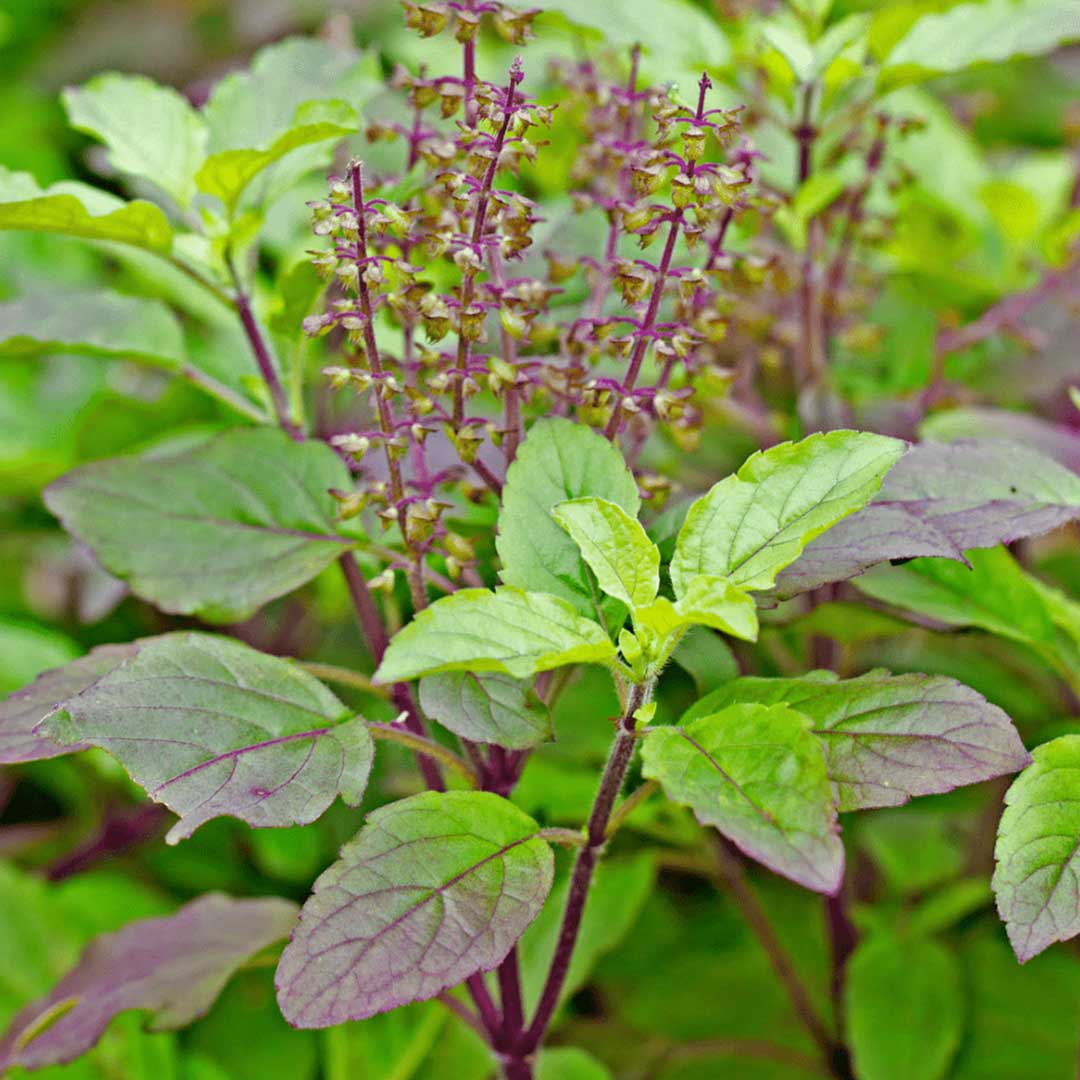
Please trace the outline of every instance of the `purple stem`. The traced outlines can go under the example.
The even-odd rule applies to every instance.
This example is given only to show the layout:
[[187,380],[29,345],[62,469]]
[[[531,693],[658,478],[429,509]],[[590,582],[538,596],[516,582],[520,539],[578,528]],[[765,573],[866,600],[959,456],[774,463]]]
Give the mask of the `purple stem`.
[[304,441],[305,435],[292,419],[287,397],[279,377],[267,344],[252,310],[249,297],[240,285],[238,276],[230,264],[229,269],[234,281],[236,308],[263,380],[271,397],[273,408],[280,427],[295,441]]
[[606,841],[609,821],[635,749],[635,714],[646,700],[649,688],[641,683],[631,688],[600,782],[587,825],[586,842],[578,851],[572,872],[559,936],[533,1021],[513,1050],[515,1061],[526,1061],[542,1042],[560,999],[579,932],[592,877]]
[[[515,61],[511,68],[505,99],[502,122],[494,143],[492,158],[487,168],[479,191],[471,238],[471,246],[474,254],[480,249],[486,224],[487,213],[493,183],[514,111],[516,89],[524,77],[519,61]],[[464,381],[468,368],[471,345],[468,337],[459,328],[456,367],[459,375],[454,387],[453,420],[456,429],[464,421]],[[461,289],[459,318],[473,305],[477,272],[475,266],[471,265],[465,269]],[[466,42],[466,67],[468,71],[471,43]],[[468,108],[470,83],[467,74],[466,83],[466,103]]]
[[[624,382],[623,396],[629,394],[635,386],[649,342],[649,333],[655,323],[663,295],[684,213],[682,209],[677,209],[671,215],[668,235],[644,319],[640,325]],[[618,435],[623,417],[623,403],[621,398],[615,404],[603,435],[612,442]],[[712,84],[707,75],[703,75],[699,84],[700,89],[696,115],[698,123],[703,118],[706,94]],[[692,179],[695,171],[695,162],[689,162],[685,174]]]

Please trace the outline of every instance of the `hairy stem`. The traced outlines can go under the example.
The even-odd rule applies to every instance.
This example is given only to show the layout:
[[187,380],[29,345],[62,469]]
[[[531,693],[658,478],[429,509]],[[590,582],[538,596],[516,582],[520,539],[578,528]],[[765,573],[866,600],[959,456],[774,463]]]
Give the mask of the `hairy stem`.
[[[471,249],[477,259],[465,268],[461,285],[459,321],[474,303],[476,279],[479,271],[480,257],[478,253],[482,245],[492,187],[513,114],[516,89],[524,77],[520,66],[516,61],[511,70],[500,128],[494,142],[493,153],[479,190],[470,241]],[[456,365],[458,376],[454,385],[453,418],[455,429],[464,421],[464,383],[467,373],[471,350],[471,341],[459,325]],[[470,55],[468,49],[473,44],[469,41],[466,45],[466,57]],[[466,78],[466,90],[468,95],[469,82]]]
[[384,372],[374,330],[373,307],[365,274],[368,245],[366,223],[366,207],[364,198],[362,161],[354,161],[349,167],[354,209],[358,222],[357,263],[357,286],[362,316],[364,345],[371,371],[375,377],[374,392],[380,428],[384,436],[384,447],[390,481],[391,499],[396,509],[404,496],[404,491],[400,466],[390,442],[395,428],[391,407],[383,380]]
[[635,749],[635,713],[647,700],[651,687],[639,683],[630,689],[599,785],[586,828],[586,843],[579,849],[571,875],[563,918],[555,949],[533,1020],[514,1049],[518,1059],[526,1060],[543,1041],[561,996],[578,936],[592,878],[607,838],[608,825]]

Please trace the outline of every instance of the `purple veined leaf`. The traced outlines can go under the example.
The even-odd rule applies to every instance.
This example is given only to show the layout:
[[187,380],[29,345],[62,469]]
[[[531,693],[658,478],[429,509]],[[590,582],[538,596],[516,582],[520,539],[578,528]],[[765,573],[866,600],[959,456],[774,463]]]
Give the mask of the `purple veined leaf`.
[[643,775],[658,782],[672,802],[689,806],[702,824],[714,826],[748,856],[807,888],[834,895],[842,883],[845,854],[837,821],[837,811],[821,745],[811,732],[809,719],[784,704],[739,703],[674,726],[661,726],[649,731],[643,746]]
[[255,827],[282,827],[311,823],[340,795],[350,805],[360,805],[373,758],[373,743],[362,718],[349,718],[349,711],[321,682],[287,661],[269,656],[231,639],[209,634],[183,632],[137,642],[135,654],[39,724],[39,732],[65,746],[92,745],[110,752],[154,800],[165,804],[181,817],[166,837],[171,844],[189,836],[204,822],[221,815],[234,816]]
[[701,700],[684,715],[684,722],[739,702],[787,705],[811,719],[813,734],[820,739],[841,812],[901,805],[914,796],[940,793],[1023,769],[1030,759],[1009,717],[975,691],[948,677],[917,674],[892,675],[877,669],[855,679],[841,680],[830,672],[818,671],[802,678],[778,679],[748,677],[735,679]]
[[988,547],[1047,532],[1080,517],[1080,478],[1061,465],[1028,447],[996,441],[965,440],[949,444],[925,443],[914,448],[897,463],[870,504],[810,543],[799,559],[779,574],[776,593],[782,599],[826,584],[849,579],[884,561],[932,556],[962,561],[964,550]]
[[297,1028],[319,1028],[364,1018],[435,995],[477,973],[495,968],[541,910],[552,884],[553,856],[536,823],[506,800],[487,792],[425,792],[383,807],[369,815],[359,834],[342,849],[340,859],[317,880],[277,970],[278,1001],[285,1018]]
[[102,677],[136,653],[138,645],[134,644],[100,646],[86,655],[60,667],[42,673],[35,681],[10,695],[0,703],[0,764],[11,764],[51,758],[86,748],[78,743],[60,745],[35,730],[36,726],[70,698],[86,690]]
[[1032,763],[1014,782],[1005,796],[1006,807],[1000,821],[995,849],[996,867],[992,883],[998,909],[1017,959],[1024,963],[1054,943],[1080,935],[1080,735],[1066,735],[1034,749]]
[[153,1030],[179,1029],[207,1012],[233,973],[250,957],[287,935],[296,918],[297,905],[282,899],[235,899],[219,894],[207,894],[166,917],[141,920],[96,940],[86,949],[75,968],[64,977],[47,997],[24,1008],[14,1019],[0,1043],[0,1070],[20,1066],[32,1069],[71,1061],[96,1045],[113,1017],[133,1009],[151,1011]]

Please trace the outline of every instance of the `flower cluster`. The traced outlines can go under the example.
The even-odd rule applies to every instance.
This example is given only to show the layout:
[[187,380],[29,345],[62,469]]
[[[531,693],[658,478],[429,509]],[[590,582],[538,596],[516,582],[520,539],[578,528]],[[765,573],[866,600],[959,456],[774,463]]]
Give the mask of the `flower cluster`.
[[[658,425],[684,444],[694,438],[701,418],[694,388],[718,385],[701,376],[725,370],[724,341],[732,307],[731,282],[746,271],[746,259],[730,257],[724,244],[734,217],[752,204],[755,151],[740,134],[738,109],[709,108],[710,79],[703,74],[693,107],[677,103],[666,89],[640,85],[636,49],[627,81],[610,82],[591,61],[554,70],[563,98],[584,115],[571,193],[578,211],[603,214],[607,225],[605,248],[594,254],[532,249],[539,211],[520,178],[521,164],[537,160],[553,110],[523,93],[524,67],[516,59],[502,85],[476,78],[475,49],[485,23],[513,43],[524,43],[535,11],[520,12],[487,0],[405,4],[407,24],[425,36],[451,31],[462,48],[462,75],[395,72],[392,84],[408,97],[407,119],[373,123],[368,140],[397,140],[405,146],[400,177],[369,177],[361,159],[331,181],[328,199],[312,204],[315,234],[330,241],[330,249],[314,253],[315,265],[334,284],[327,309],[304,324],[311,335],[327,335],[342,359],[326,369],[335,390],[350,390],[374,404],[365,424],[350,410],[347,425],[330,433],[332,442],[362,476],[358,491],[341,496],[344,515],[373,507],[387,525],[398,524],[407,554],[401,564],[422,576],[428,554],[438,553],[450,578],[475,579],[471,547],[445,520],[456,500],[498,491],[531,415],[572,415],[625,442],[632,463]],[[663,498],[670,481],[638,468],[644,495]],[[661,253],[651,260],[642,254],[656,243]]]

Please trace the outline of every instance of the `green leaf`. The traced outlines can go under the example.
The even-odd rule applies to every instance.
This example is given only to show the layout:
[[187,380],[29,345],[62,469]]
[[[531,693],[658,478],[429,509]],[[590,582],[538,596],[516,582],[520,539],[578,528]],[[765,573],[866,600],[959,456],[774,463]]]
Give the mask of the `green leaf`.
[[1017,1080],[1022,1077],[1069,1077],[1076,1068],[1080,1039],[1075,1020],[1080,1010],[1080,966],[1066,950],[1052,950],[1020,966],[997,932],[982,932],[975,936],[966,934],[961,955],[970,1009],[965,1034],[949,1080]]
[[526,749],[553,738],[552,725],[548,709],[533,690],[529,682],[498,674],[477,675],[470,672],[458,671],[426,676],[419,684],[420,703],[424,713],[458,736],[475,742],[498,745],[510,749]]
[[859,945],[849,961],[845,983],[845,1011],[848,1039],[859,1080],[941,1080],[949,1075],[949,1066],[959,1047],[963,1030],[964,997],[959,966],[953,954],[934,941],[877,936]]
[[426,792],[383,807],[369,815],[358,836],[341,850],[341,858],[318,879],[277,970],[278,1001],[287,1020],[297,1028],[326,1027],[352,1019],[362,1019],[415,1001],[428,999],[474,974],[496,968],[541,909],[552,885],[553,857],[535,822],[506,800],[487,792]]
[[195,193],[194,177],[205,156],[208,132],[203,120],[182,95],[143,76],[110,73],[96,77],[82,87],[65,89],[62,98],[71,125],[78,130],[96,137],[108,147],[110,164],[118,171],[147,179],[171,196],[182,209],[189,205]]
[[243,619],[266,602],[299,587],[356,544],[356,539],[338,534],[330,489],[347,489],[351,482],[345,466],[329,447],[317,442],[298,444],[276,429],[237,429],[187,451],[158,456],[113,459],[88,465],[65,475],[46,489],[45,502],[69,532],[88,544],[108,571],[130,582],[133,590],[165,611],[219,621]]
[[264,48],[257,53],[249,69],[227,75],[216,84],[203,110],[203,115],[210,129],[210,153],[215,154],[223,150],[267,147],[292,126],[298,107],[308,102],[334,100],[362,104],[383,86],[376,53],[361,55],[354,50],[311,38],[290,38]]
[[443,671],[501,672],[522,679],[540,671],[576,663],[604,663],[614,657],[615,648],[599,625],[578,615],[570,604],[556,597],[503,586],[495,590],[465,589],[443,598],[421,612],[392,639],[375,677],[378,682],[391,683]]
[[94,745],[112,754],[155,801],[164,803],[181,817],[165,838],[172,844],[191,835],[202,823],[221,815],[234,816],[255,827],[284,827],[316,821],[339,794],[352,807],[360,804],[373,758],[373,744],[361,718],[349,719],[349,710],[319,681],[287,661],[266,655],[232,639],[199,633],[175,633],[140,641],[134,654],[67,701],[38,727],[41,733],[62,745]]
[[538,1056],[534,1080],[612,1080],[613,1074],[606,1066],[591,1054],[581,1048],[565,1046],[541,1048]]
[[800,678],[738,678],[698,702],[683,716],[683,723],[736,703],[786,704],[810,718],[814,734],[820,739],[841,812],[903,804],[913,796],[939,793],[1021,769],[1029,761],[1026,751],[1008,716],[976,692],[949,678],[916,674],[894,676],[878,669],[855,679],[841,680],[829,672],[819,671]]
[[83,184],[62,182],[43,191],[26,173],[12,173],[0,166],[0,229],[58,233],[87,239],[119,242],[159,253],[168,253],[172,246],[173,236],[171,226],[160,208],[145,200],[127,202]]
[[1034,749],[1032,763],[1011,786],[1006,796],[1006,808],[1000,820],[995,856],[997,864],[993,882],[998,908],[1017,958],[1023,963],[1057,941],[1064,941],[1080,933],[1080,735],[1067,735]]
[[40,293],[0,305],[0,357],[64,353],[112,359],[128,359],[172,370],[182,367],[186,351],[181,326],[167,307],[158,301],[133,298],[109,292],[67,289],[59,303],[56,294]]
[[351,106],[342,101],[307,102],[297,108],[291,127],[280,134],[264,149],[233,149],[219,151],[206,159],[195,178],[199,190],[218,197],[225,205],[230,215],[234,214],[243,192],[257,175],[291,152],[301,147],[333,139],[340,139],[358,129],[359,118]]
[[945,72],[955,72],[979,63],[1000,62],[1016,56],[1035,56],[1051,52],[1066,42],[1080,40],[1080,13],[1072,0],[988,0],[984,3],[961,4],[941,13],[929,14],[918,20],[889,53],[880,73],[880,82],[888,87],[921,80]]
[[672,655],[673,662],[689,674],[693,680],[699,696],[703,697],[739,674],[738,663],[731,649],[719,634],[713,633],[706,627],[697,627],[684,635]]
[[874,495],[888,471],[906,449],[901,440],[855,431],[835,431],[813,435],[797,443],[785,443],[751,456],[737,472],[717,484],[692,505],[678,538],[670,574],[678,596],[699,573],[726,577],[742,589],[757,590],[770,588],[780,570],[796,560],[806,544],[843,518],[863,507]]
[[660,552],[646,534],[641,524],[618,505],[602,498],[584,497],[556,504],[551,514],[576,543],[586,563],[596,576],[599,588],[632,609],[648,605],[658,595]]
[[809,719],[783,705],[739,704],[679,726],[653,728],[643,742],[643,776],[657,780],[671,800],[691,807],[700,822],[717,828],[751,858],[811,889],[832,894],[840,887],[845,857],[823,751],[811,732]]
[[662,19],[657,19],[653,0],[592,0],[586,5],[570,0],[551,0],[543,6],[543,13],[562,14],[571,24],[594,31],[601,44],[623,51],[640,44],[647,53],[655,58],[656,66],[667,70],[692,68],[701,63],[721,67],[731,55],[731,48],[718,23],[686,0],[666,0]]
[[1052,643],[1055,635],[1053,622],[1040,592],[1004,548],[968,551],[969,566],[943,559],[931,558],[914,559],[900,566],[880,566],[852,580],[857,589],[871,597],[949,625],[976,627],[1010,639],[1033,644]]
[[635,518],[641,505],[636,483],[617,449],[594,430],[565,419],[544,419],[533,425],[508,472],[503,492],[496,546],[502,565],[501,577],[504,583],[533,591],[550,593],[572,603],[581,613],[593,613],[594,600],[587,569],[576,544],[551,515],[555,504],[587,496],[605,498]]

